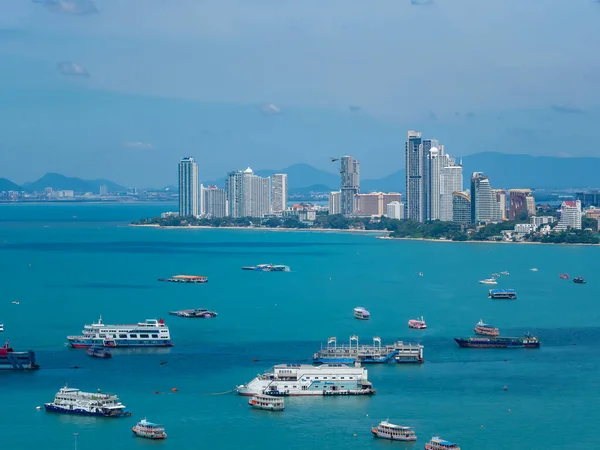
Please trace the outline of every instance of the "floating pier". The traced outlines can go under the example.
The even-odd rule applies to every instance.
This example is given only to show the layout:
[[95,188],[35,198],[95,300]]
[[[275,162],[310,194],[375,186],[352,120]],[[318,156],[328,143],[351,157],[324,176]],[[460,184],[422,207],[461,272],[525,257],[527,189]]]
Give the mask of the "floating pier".
[[371,364],[372,363],[424,363],[423,346],[415,343],[406,343],[398,341],[390,345],[383,345],[380,337],[374,337],[372,345],[360,345],[358,336],[354,335],[349,338],[349,344],[337,344],[337,337],[330,337],[324,347],[323,343],[320,350],[313,355],[313,360],[317,363],[344,363],[348,364],[357,363]]

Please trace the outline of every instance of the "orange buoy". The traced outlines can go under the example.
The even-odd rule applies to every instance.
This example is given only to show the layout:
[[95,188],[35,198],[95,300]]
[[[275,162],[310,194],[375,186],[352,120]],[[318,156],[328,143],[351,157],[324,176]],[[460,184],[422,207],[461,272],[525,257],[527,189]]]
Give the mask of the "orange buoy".
[[172,388],[172,390],[171,388],[172,392],[176,392],[179,390],[176,388]]

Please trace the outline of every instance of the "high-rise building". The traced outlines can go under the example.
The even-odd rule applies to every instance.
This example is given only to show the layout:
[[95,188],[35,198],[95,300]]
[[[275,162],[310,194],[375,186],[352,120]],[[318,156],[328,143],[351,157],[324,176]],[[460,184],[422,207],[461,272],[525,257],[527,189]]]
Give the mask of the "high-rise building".
[[[425,192],[426,196],[426,203],[427,213],[426,220],[439,220],[441,215],[441,207],[440,203],[441,189],[441,167],[445,158],[437,147],[431,147],[428,153],[427,160],[427,166],[426,175],[427,187]],[[423,145],[425,145],[426,140]]]
[[462,192],[463,188],[463,169],[461,165],[455,165],[455,160],[448,157],[446,159],[446,166],[441,169],[440,184],[440,220],[445,221],[453,221],[453,194],[456,192]]
[[108,188],[106,184],[101,184],[99,188],[99,195],[102,196],[107,196],[108,194]]
[[202,190],[203,194],[204,214],[212,218],[219,218],[227,216],[227,198],[226,191],[216,186],[208,186]]
[[531,189],[510,189],[509,192],[510,205],[509,210],[509,216],[510,220],[526,220],[531,215],[535,214],[535,202]]
[[200,187],[198,177],[198,166],[192,157],[183,157],[179,164],[179,214],[181,217],[188,216],[199,216],[201,213]]
[[453,217],[452,221],[457,223],[464,224],[471,224],[471,198],[464,192],[454,192],[452,195],[453,208],[452,209]]
[[406,187],[406,218],[422,222],[425,220],[425,216],[423,192],[423,166],[424,164],[422,152],[422,136],[421,132],[409,130],[405,147]]
[[260,218],[269,213],[271,204],[270,199],[271,187],[270,178],[263,178],[254,174],[250,168],[245,169],[247,170],[230,172],[227,178],[227,196],[229,215],[234,218],[249,217]]
[[329,214],[332,215],[337,214],[341,214],[341,202],[340,198],[341,196],[341,192],[339,191],[333,191],[335,192],[330,192],[329,199]]
[[492,190],[488,177],[480,172],[473,172],[471,179],[471,188],[470,192],[471,198],[471,221],[476,224],[480,222],[488,223],[493,222],[499,222],[501,219],[501,214],[500,207]]
[[356,160],[351,156],[341,156],[341,194],[340,201],[341,213],[345,215],[350,215],[354,213],[354,207],[355,201],[354,196],[360,192],[360,165],[358,160]]
[[506,191],[503,189],[494,189],[492,190],[498,203],[498,207],[500,208],[500,214],[501,220],[507,220],[507,212]]
[[560,218],[558,223],[555,228],[556,231],[563,231],[569,228],[581,230],[582,228],[582,217],[581,200],[576,200],[574,201],[563,201],[560,211]]
[[272,177],[272,212],[279,212],[283,211],[287,209],[288,181],[287,174],[274,174]]
[[391,219],[397,219],[399,220],[404,218],[404,204],[399,201],[393,201],[386,205],[386,216]]

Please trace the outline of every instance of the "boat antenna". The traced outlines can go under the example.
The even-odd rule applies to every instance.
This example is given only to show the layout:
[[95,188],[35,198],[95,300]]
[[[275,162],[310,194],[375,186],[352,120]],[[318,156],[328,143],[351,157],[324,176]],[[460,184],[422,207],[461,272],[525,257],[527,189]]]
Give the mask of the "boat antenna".
[[74,449],[77,450],[77,446],[79,433],[73,433],[74,441]]

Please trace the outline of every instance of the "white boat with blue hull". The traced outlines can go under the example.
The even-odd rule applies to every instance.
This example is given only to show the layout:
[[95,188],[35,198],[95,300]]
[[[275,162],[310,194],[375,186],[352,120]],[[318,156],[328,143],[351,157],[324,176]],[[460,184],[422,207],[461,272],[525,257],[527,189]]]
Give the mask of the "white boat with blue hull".
[[395,363],[423,363],[423,345],[412,343],[405,343],[401,341],[396,342],[390,345],[383,345],[380,337],[373,337],[373,345],[360,345],[358,336],[355,335],[350,337],[348,345],[342,344],[338,345],[335,337],[330,337],[327,342],[326,346],[321,345],[321,349],[313,355],[314,362],[324,364],[332,363],[351,364],[358,362],[362,364]]
[[169,347],[173,345],[171,341],[169,329],[162,319],[147,319],[143,322],[135,324],[129,324],[107,325],[102,322],[102,316],[97,323],[93,323],[85,326],[81,336],[67,336],[70,345],[75,348],[87,348],[95,346],[112,348],[123,347]]
[[65,386],[56,394],[53,402],[44,404],[46,411],[67,414],[104,417],[122,417],[131,416],[131,413],[125,411],[126,406],[121,403],[116,395],[101,393],[99,389],[97,393],[82,392],[78,389],[72,388]]

